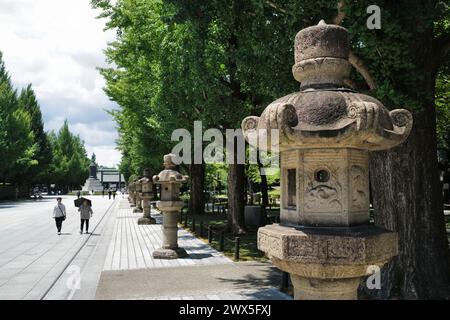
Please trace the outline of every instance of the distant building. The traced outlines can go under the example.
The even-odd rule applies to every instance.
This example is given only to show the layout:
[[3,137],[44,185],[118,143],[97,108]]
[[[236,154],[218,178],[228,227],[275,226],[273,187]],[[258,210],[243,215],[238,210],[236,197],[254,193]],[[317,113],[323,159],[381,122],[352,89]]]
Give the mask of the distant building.
[[102,184],[104,188],[108,188],[119,189],[125,187],[125,180],[123,174],[120,173],[118,169],[114,168],[109,168],[101,166],[99,166],[97,170],[97,178]]

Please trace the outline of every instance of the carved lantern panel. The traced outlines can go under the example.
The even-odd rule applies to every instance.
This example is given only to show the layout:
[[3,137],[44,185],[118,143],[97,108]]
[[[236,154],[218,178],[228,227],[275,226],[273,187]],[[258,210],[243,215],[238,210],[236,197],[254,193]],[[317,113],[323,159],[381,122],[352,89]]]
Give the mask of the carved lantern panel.
[[337,226],[347,226],[365,223],[369,221],[369,194],[368,171],[368,151],[346,148],[347,149],[320,149],[284,151],[281,155],[281,186],[282,190],[281,209],[281,220],[286,224],[298,225]]

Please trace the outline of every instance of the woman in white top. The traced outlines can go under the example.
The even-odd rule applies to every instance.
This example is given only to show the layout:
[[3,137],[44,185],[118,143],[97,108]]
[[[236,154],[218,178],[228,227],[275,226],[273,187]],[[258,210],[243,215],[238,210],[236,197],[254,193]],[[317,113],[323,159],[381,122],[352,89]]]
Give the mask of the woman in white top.
[[58,235],[61,235],[62,222],[65,220],[66,216],[66,209],[64,205],[63,203],[62,205],[62,199],[63,198],[59,197],[57,199],[57,204],[54,208],[53,213],[53,218],[55,219]]

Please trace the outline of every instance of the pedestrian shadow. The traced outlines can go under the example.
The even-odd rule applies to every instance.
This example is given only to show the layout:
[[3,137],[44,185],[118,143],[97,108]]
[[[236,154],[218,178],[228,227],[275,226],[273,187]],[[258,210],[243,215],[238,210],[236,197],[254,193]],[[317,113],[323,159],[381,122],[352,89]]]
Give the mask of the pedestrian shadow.
[[18,207],[18,205],[4,205],[0,204],[0,210],[2,209],[6,209]]
[[101,236],[101,234],[97,233],[90,233],[90,236]]
[[62,233],[59,235],[72,235],[72,233]]

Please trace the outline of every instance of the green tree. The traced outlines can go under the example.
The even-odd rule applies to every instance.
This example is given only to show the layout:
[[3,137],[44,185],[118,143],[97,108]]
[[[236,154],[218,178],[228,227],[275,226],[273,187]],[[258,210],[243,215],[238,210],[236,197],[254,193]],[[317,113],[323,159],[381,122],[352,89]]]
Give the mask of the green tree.
[[81,139],[70,132],[67,120],[65,120],[60,130],[56,133],[52,131],[49,135],[49,140],[51,144],[53,152],[53,160],[51,166],[51,170],[52,182],[57,184],[59,188],[68,193],[69,189],[79,188],[89,176],[89,168],[90,160],[87,155],[84,145],[84,143]]
[[44,130],[44,126],[42,118],[42,114],[36,97],[31,85],[30,83],[26,88],[22,89],[18,98],[19,107],[26,111],[31,116],[31,129],[34,135],[34,141],[36,145],[36,152],[34,156],[35,165],[30,167],[25,174],[25,178],[28,184],[39,183],[44,183],[48,181],[48,172],[52,156],[52,152],[50,144],[48,140],[47,134]]
[[[415,122],[411,135],[406,143],[390,151],[371,153],[371,180],[377,224],[397,231],[400,238],[400,255],[384,269],[382,290],[378,292],[379,297],[427,298],[448,296],[450,285],[450,260],[444,222],[437,166],[436,110],[435,106],[436,78],[440,71],[448,74],[449,32],[449,9],[444,2],[435,0],[361,1],[329,1],[321,0],[295,1],[235,0],[231,1],[131,0],[115,1],[114,6],[108,0],[96,0],[92,4],[103,9],[103,16],[109,18],[108,28],[117,28],[118,38],[108,49],[107,57],[118,66],[104,73],[108,90],[114,87],[116,100],[122,108],[120,115],[122,123],[121,145],[132,165],[143,155],[138,150],[144,132],[155,133],[150,128],[158,128],[159,140],[152,136],[148,141],[150,148],[157,148],[168,139],[170,131],[180,126],[186,128],[194,120],[204,120],[204,125],[225,128],[237,127],[245,115],[261,113],[265,106],[276,98],[296,90],[298,84],[292,79],[293,49],[294,37],[300,29],[318,23],[320,19],[341,24],[349,30],[352,53],[350,60],[359,72],[353,72],[351,82],[354,87],[378,98],[388,107],[396,108],[403,107],[413,111]],[[238,233],[244,228],[242,221],[244,186],[244,166],[230,165],[228,172],[229,212],[233,230]],[[381,7],[382,27],[379,31],[367,29],[367,7],[374,4]],[[156,125],[148,128],[141,124],[149,122]]]
[[16,90],[13,89],[9,76],[7,72],[0,51],[0,152],[2,155],[2,166],[0,166],[0,181],[17,184],[17,177],[23,176],[24,172],[30,167],[38,164],[34,158],[38,146],[34,143],[35,139],[32,129],[32,119],[30,114],[18,104]]

